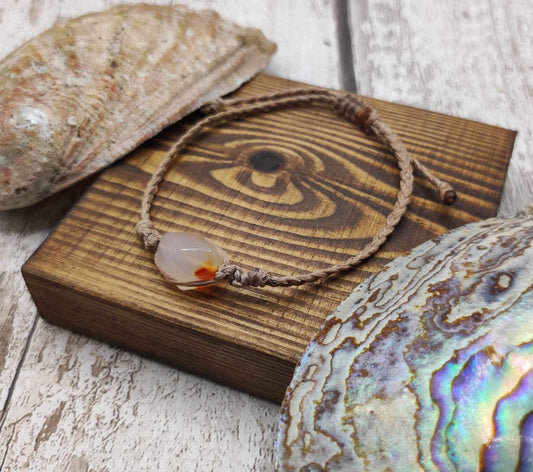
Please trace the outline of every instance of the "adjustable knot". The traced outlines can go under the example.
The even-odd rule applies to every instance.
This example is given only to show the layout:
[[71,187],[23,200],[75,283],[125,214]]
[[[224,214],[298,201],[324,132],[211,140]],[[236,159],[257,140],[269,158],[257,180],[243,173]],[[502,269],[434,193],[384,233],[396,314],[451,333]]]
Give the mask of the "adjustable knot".
[[361,100],[351,95],[339,95],[337,98],[333,106],[335,110],[340,117],[351,121],[363,131],[368,134],[372,132],[372,126],[379,118],[377,111],[372,108]]
[[144,245],[146,249],[151,249],[155,250],[157,247],[161,238],[161,234],[154,228],[153,222],[147,219],[143,219],[138,222],[136,226],[136,231],[139,236],[143,239]]
[[201,111],[206,114],[212,114],[217,113],[223,110],[225,106],[224,101],[223,99],[217,98],[206,103],[201,107]]
[[215,280],[220,281],[225,280],[232,285],[238,287],[263,287],[269,284],[269,282],[272,278],[270,273],[259,268],[255,268],[249,271],[245,271],[240,267],[236,265],[226,265],[219,268],[215,276]]

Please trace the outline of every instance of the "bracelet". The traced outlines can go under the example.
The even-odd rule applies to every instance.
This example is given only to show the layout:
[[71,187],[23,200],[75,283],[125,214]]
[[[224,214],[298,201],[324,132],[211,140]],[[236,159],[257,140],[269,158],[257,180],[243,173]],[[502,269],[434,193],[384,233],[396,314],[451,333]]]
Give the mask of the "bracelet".
[[[225,281],[236,287],[262,287],[266,286],[281,287],[297,286],[331,277],[352,269],[374,254],[392,232],[406,211],[413,189],[413,169],[428,180],[437,190],[443,203],[451,205],[456,201],[457,195],[451,186],[436,177],[416,159],[410,157],[403,143],[396,135],[379,117],[376,111],[358,97],[346,93],[310,88],[290,90],[283,92],[240,99],[216,99],[206,104],[202,109],[207,115],[189,129],[171,148],[152,176],[145,190],[141,208],[141,214],[136,229],[146,248],[156,251],[154,260],[163,276],[183,290],[192,289],[219,281]],[[167,233],[162,236],[155,228],[150,218],[150,209],[159,186],[171,162],[187,144],[202,133],[205,127],[217,126],[247,115],[266,112],[291,106],[318,102],[330,105],[340,117],[353,123],[369,135],[373,135],[388,147],[397,159],[400,172],[400,184],[396,201],[383,226],[366,246],[355,256],[348,259],[343,263],[334,265],[318,271],[288,276],[278,276],[259,268],[247,270],[230,263],[228,255],[212,241],[198,233],[190,232]]]

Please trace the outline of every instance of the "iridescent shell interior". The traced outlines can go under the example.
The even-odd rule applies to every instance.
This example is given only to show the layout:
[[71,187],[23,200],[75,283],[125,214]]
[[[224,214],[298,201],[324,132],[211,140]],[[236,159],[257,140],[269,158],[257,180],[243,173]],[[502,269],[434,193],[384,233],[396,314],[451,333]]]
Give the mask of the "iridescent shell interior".
[[500,471],[533,471],[533,215],[505,220],[494,219],[468,225],[418,247],[407,256],[395,260],[383,271],[361,284],[326,321],[308,347],[297,368],[283,404],[276,447],[276,470],[281,471]]

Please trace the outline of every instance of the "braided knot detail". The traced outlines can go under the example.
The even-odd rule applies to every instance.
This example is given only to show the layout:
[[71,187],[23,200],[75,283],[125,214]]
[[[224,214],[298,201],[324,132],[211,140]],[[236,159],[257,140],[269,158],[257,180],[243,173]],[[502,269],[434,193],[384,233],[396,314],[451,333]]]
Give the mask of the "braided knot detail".
[[[421,162],[410,156],[408,150],[392,129],[383,122],[375,110],[358,97],[350,94],[320,89],[304,88],[302,89],[290,89],[272,94],[240,98],[216,99],[208,102],[201,108],[206,115],[189,128],[171,148],[154,173],[145,190],[141,207],[141,220],[137,225],[137,232],[144,242],[144,247],[155,250],[158,246],[161,238],[150,219],[150,209],[159,186],[171,162],[190,141],[199,136],[206,126],[217,126],[254,113],[263,113],[291,106],[310,104],[317,102],[324,103],[332,107],[340,118],[348,121],[385,145],[397,159],[400,173],[400,184],[396,200],[384,223],[370,241],[359,252],[342,263],[304,274],[286,276],[272,275],[266,271],[258,268],[246,270],[236,265],[229,264],[229,259],[224,252],[224,260],[215,274],[214,280],[226,282],[236,287],[285,287],[298,286],[334,276],[353,268],[377,252],[386,239],[391,234],[406,211],[412,194],[414,170],[427,179],[439,192],[444,203],[452,205],[456,200],[457,195],[451,186],[434,175]],[[204,284],[192,282],[190,287]]]
[[139,236],[143,239],[144,245],[146,249],[151,249],[155,250],[157,247],[161,238],[161,234],[154,228],[153,222],[147,219],[143,219],[138,222],[136,226],[136,231]]
[[257,268],[247,271],[236,265],[226,265],[219,268],[215,276],[215,280],[218,281],[225,280],[232,285],[238,287],[263,287],[269,284],[272,278],[270,272]]
[[223,110],[225,106],[224,102],[222,99],[218,98],[208,102],[201,107],[201,111],[206,114],[212,114],[217,113]]
[[340,117],[351,121],[362,130],[366,133],[372,133],[372,126],[379,118],[378,112],[362,101],[350,95],[342,95],[338,97],[333,106],[335,110]]

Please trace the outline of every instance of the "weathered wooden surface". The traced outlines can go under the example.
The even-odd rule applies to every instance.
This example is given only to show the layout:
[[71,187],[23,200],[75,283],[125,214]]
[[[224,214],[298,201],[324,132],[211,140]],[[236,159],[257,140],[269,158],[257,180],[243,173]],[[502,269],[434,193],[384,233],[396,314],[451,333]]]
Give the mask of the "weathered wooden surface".
[[[30,470],[106,471],[127,470],[269,470],[277,406],[83,338],[36,319],[36,313],[19,274],[20,266],[68,209],[76,194],[72,190],[34,208],[0,214],[0,245],[3,255],[0,271],[0,470],[5,471]],[[447,2],[352,1],[336,27],[336,13],[345,2],[323,2],[190,1],[188,5],[214,7],[231,19],[262,28],[281,48],[268,70],[271,74],[331,87],[357,88],[360,93],[508,127],[519,130],[500,213],[509,214],[533,199],[531,80],[533,73],[531,25],[533,21],[529,0],[466,2],[455,0]],[[0,57],[52,24],[61,16],[73,16],[112,5],[113,1],[21,0],[0,3]],[[353,54],[354,62],[339,59],[339,50]],[[349,38],[351,29],[353,45],[337,43],[337,38]]]
[[533,36],[531,32],[533,9],[529,0],[513,0],[501,1],[487,0],[468,2],[462,0],[413,2],[398,0],[379,1],[362,0],[351,3],[350,14],[354,65],[358,93],[396,102],[417,106],[518,130],[518,136],[500,210],[501,215],[511,216],[533,199],[533,101],[531,96],[533,84]]
[[[51,322],[117,346],[121,346],[262,397],[280,403],[303,349],[325,318],[360,282],[415,246],[460,225],[496,215],[515,135],[513,131],[367,98],[391,127],[397,130],[413,156],[432,169],[437,176],[453,184],[460,197],[454,206],[443,205],[428,183],[418,178],[407,214],[377,254],[356,269],[325,283],[288,288],[240,289],[221,283],[195,292],[182,293],[164,281],[153,263],[153,254],[145,250],[134,232],[144,189],[155,168],[195,116],[169,129],[105,172],[24,267],[23,274],[41,315]],[[230,260],[246,268],[264,267],[276,274],[297,274],[316,270],[347,259],[367,244],[392,208],[398,191],[398,167],[383,145],[336,116],[330,107],[316,105],[281,110],[238,120],[207,132],[182,151],[165,176],[150,213],[161,232],[196,231],[209,236],[229,253]],[[253,96],[299,87],[303,84],[261,74],[235,92],[238,97]],[[262,161],[276,168],[264,171]]]

